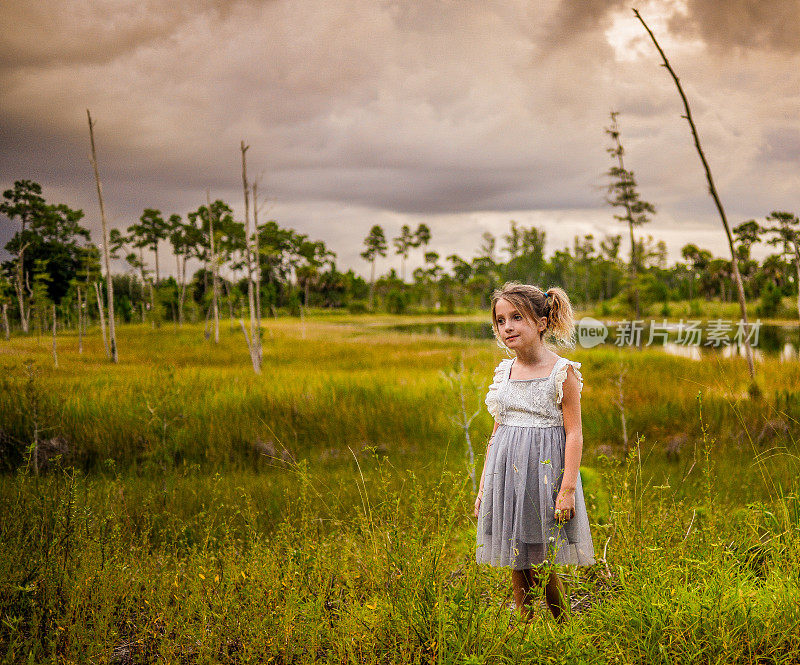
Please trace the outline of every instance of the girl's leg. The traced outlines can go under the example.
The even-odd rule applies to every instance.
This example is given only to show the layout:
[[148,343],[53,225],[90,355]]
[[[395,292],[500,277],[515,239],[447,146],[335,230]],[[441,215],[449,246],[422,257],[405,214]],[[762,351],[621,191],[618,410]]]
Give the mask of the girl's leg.
[[540,578],[530,569],[523,569],[521,570],[512,570],[512,580],[513,592],[515,603],[523,619],[527,621],[533,618],[534,611],[533,608],[534,596],[531,588],[539,586]]
[[567,589],[554,570],[550,570],[547,578],[547,582],[545,586],[545,596],[548,607],[556,620],[560,622],[567,618],[570,607]]

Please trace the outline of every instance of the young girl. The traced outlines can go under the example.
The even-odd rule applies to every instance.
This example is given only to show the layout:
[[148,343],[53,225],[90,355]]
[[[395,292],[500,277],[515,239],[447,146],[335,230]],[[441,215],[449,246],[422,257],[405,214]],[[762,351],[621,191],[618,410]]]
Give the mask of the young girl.
[[[565,291],[552,287],[545,292],[534,286],[509,282],[492,295],[492,316],[494,332],[500,344],[515,353],[515,357],[499,362],[485,402],[495,421],[486,456],[474,513],[478,517],[476,562],[511,568],[514,599],[524,619],[531,618],[532,587],[538,585],[547,572],[546,563],[587,565],[594,564],[594,552],[579,472],[583,444],[580,405],[581,377],[578,363],[561,357],[545,346],[546,337],[563,346],[573,346],[574,324],[572,309]],[[552,566],[545,582],[545,601],[556,619],[562,619],[569,607],[568,596]]]

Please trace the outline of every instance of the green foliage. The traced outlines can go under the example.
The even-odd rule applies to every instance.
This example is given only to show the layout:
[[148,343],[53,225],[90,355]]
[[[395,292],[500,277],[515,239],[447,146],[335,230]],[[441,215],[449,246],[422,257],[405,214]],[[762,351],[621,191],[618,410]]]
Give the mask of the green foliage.
[[757,309],[758,316],[765,317],[772,317],[776,315],[780,308],[782,296],[780,290],[776,284],[772,282],[768,282],[763,289],[761,294],[760,303]]
[[12,255],[12,259],[1,266],[10,275],[22,275],[22,282],[28,284],[36,271],[46,283],[46,294],[40,294],[40,299],[44,298],[51,302],[60,303],[81,267],[81,255],[90,239],[90,232],[80,224],[83,217],[83,210],[74,210],[65,204],[48,204],[42,195],[42,188],[38,183],[28,180],[17,180],[13,188],[4,191],[0,206],[0,214],[19,227],[5,246],[6,251]]
[[350,314],[366,314],[369,310],[368,303],[363,300],[353,300],[348,303],[347,307]]
[[408,307],[408,296],[397,288],[390,290],[387,296],[386,308],[389,313],[396,314],[404,314]]

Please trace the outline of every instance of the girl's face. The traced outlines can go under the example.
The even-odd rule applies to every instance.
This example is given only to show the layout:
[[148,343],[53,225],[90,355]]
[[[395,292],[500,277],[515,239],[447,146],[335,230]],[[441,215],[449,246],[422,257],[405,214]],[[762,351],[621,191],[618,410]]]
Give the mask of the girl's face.
[[532,325],[514,305],[508,301],[502,298],[495,304],[495,315],[497,323],[498,332],[503,343],[510,349],[517,349],[540,343],[542,334],[545,330],[546,322],[542,319]]

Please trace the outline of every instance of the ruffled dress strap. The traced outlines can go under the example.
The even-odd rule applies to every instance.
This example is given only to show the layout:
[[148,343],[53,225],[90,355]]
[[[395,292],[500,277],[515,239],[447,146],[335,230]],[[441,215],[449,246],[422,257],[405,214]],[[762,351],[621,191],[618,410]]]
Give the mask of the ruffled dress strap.
[[490,385],[485,399],[485,403],[489,412],[495,420],[498,418],[499,410],[499,405],[497,397],[498,390],[507,379],[511,364],[512,359],[503,359],[496,367],[492,384]]
[[578,380],[579,386],[579,393],[581,393],[583,384],[582,376],[579,370],[581,363],[576,361],[569,360],[565,358],[560,358],[557,362],[557,366],[555,370],[555,376],[554,380],[557,388],[557,404],[561,404],[563,397],[563,384],[566,379],[569,366],[572,366]]

